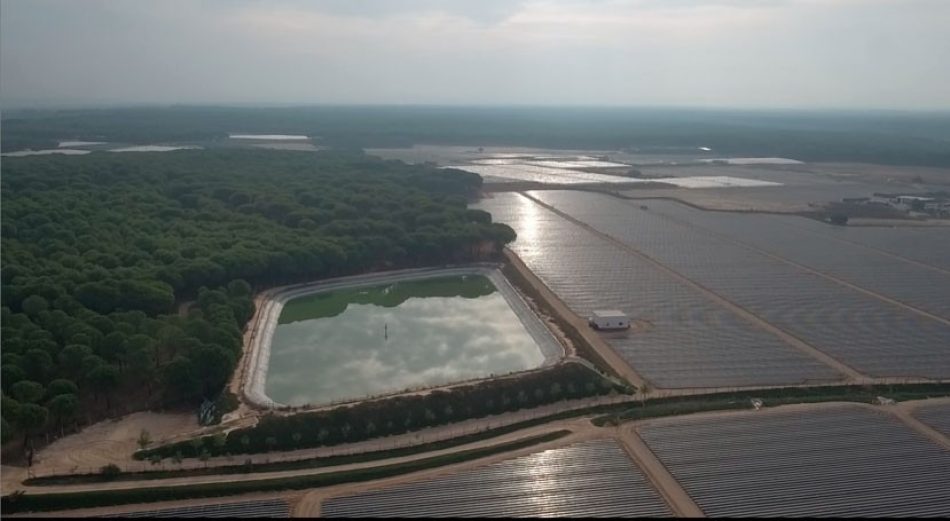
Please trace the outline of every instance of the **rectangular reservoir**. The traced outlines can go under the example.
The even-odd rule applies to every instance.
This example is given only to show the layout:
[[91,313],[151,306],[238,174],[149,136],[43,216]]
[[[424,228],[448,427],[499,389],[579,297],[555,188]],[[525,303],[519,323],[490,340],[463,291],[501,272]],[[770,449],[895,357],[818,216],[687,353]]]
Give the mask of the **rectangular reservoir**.
[[450,270],[422,276],[383,279],[313,290],[288,296],[279,315],[270,344],[264,389],[267,398],[277,404],[297,406],[327,404],[533,369],[556,361],[561,355],[561,347],[497,270],[479,269],[466,271]]

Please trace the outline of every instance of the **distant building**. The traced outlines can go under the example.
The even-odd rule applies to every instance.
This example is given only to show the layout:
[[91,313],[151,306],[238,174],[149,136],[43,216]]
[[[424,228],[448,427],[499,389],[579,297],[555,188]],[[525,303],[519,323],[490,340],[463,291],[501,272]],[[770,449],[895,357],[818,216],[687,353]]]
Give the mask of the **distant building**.
[[[876,205],[886,205],[905,212],[922,212],[937,217],[950,216],[950,199],[945,192],[938,192],[924,195],[913,195],[889,193],[875,193],[863,204]],[[845,198],[842,202],[853,202],[857,203],[859,198]]]
[[630,327],[630,318],[623,312],[619,310],[595,310],[588,319],[590,326],[599,330],[603,329],[607,330],[614,329],[626,329]]
[[892,206],[901,210],[907,211],[917,208],[922,210],[926,203],[934,202],[935,199],[928,197],[924,197],[905,195],[899,195],[892,200]]

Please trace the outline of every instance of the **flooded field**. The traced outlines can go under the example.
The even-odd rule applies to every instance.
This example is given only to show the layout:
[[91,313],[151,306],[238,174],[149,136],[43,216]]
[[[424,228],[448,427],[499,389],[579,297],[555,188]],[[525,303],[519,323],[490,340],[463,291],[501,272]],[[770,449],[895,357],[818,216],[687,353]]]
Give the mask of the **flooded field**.
[[22,157],[38,155],[49,155],[53,154],[68,155],[82,155],[90,153],[91,151],[60,148],[58,149],[32,150],[24,150],[0,154],[5,157]]
[[230,139],[279,141],[296,140],[308,140],[309,136],[302,135],[266,134],[229,134]]
[[325,291],[293,299],[285,304],[273,337],[265,388],[267,396],[276,402],[289,405],[322,404],[371,396],[536,368],[544,364],[546,356],[505,297],[488,277],[474,274],[434,277]]
[[62,148],[79,147],[101,145],[107,144],[106,142],[96,141],[62,141],[58,143],[58,147]]
[[167,145],[138,145],[112,149],[108,150],[111,152],[165,152],[179,150],[183,150],[202,149],[198,146],[188,145],[173,146]]
[[708,176],[698,175],[675,177],[658,176],[646,178],[635,177],[628,174],[631,169],[631,165],[587,158],[566,157],[556,158],[550,157],[524,156],[522,157],[500,157],[473,160],[471,164],[450,165],[445,167],[476,173],[483,176],[488,182],[530,182],[565,185],[597,183],[607,184],[628,183],[661,183],[680,188],[712,188],[782,186],[780,182],[729,176]]

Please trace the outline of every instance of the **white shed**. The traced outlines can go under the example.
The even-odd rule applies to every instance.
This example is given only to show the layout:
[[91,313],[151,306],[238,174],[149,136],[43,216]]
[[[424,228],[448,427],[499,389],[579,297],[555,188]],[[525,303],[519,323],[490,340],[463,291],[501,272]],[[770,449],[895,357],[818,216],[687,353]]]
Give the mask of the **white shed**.
[[588,320],[589,324],[595,329],[625,329],[630,327],[630,318],[623,312],[619,310],[594,310]]

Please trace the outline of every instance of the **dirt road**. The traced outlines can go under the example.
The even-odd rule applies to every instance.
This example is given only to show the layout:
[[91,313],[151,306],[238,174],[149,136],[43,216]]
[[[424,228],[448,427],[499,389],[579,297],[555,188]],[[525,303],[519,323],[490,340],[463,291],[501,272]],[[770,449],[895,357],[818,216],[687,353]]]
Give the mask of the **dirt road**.
[[651,385],[640,375],[607,344],[600,335],[590,329],[586,319],[579,316],[575,313],[554,294],[521,260],[516,254],[506,249],[505,254],[507,260],[547,302],[558,315],[560,319],[573,325],[585,340],[611,368],[639,389],[648,391]]

